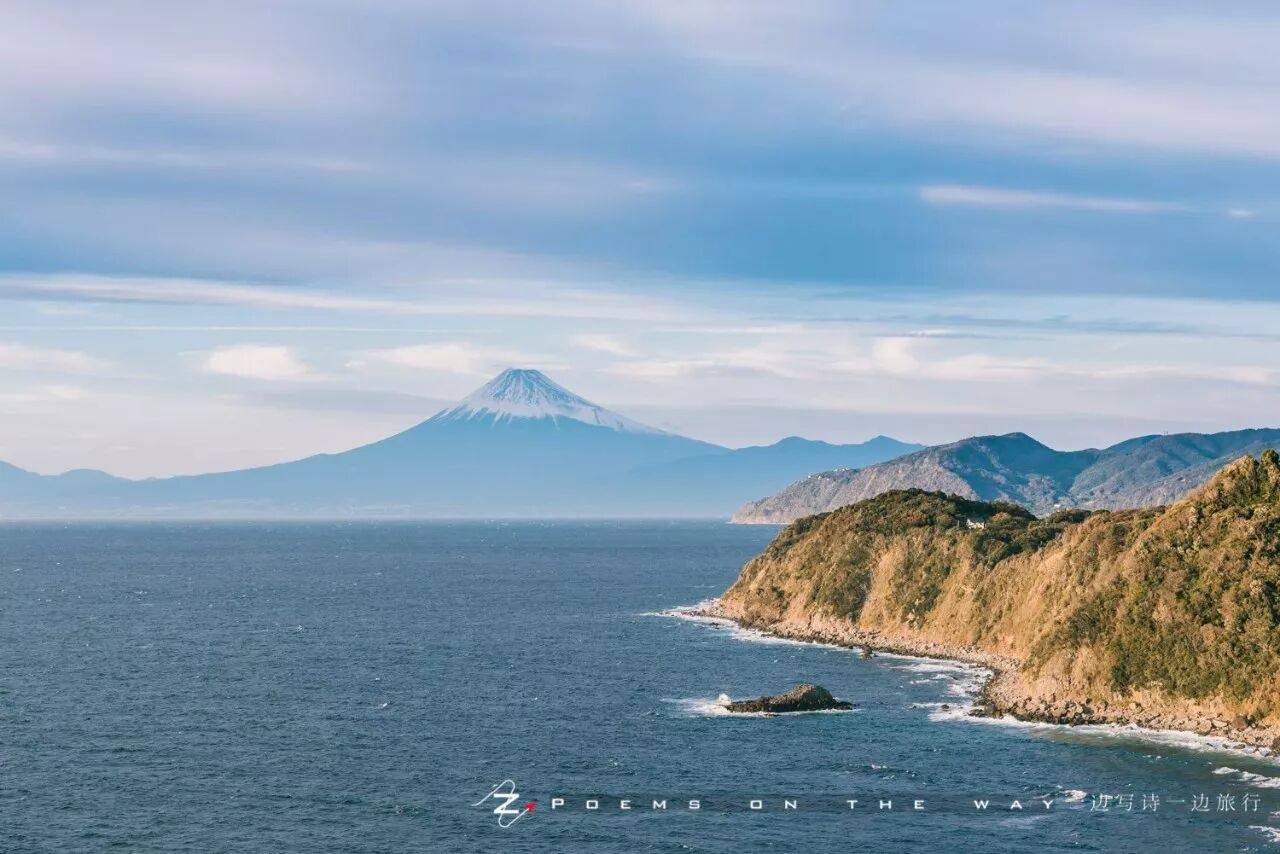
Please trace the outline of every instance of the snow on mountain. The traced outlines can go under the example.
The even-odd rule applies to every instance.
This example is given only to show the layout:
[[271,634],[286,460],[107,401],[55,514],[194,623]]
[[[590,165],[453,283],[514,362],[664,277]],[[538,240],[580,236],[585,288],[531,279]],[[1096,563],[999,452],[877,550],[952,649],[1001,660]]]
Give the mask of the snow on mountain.
[[510,368],[504,371],[467,397],[457,406],[444,410],[432,418],[431,422],[483,420],[501,421],[520,418],[562,418],[625,432],[659,434],[665,432],[635,421],[584,399],[556,383],[539,370]]

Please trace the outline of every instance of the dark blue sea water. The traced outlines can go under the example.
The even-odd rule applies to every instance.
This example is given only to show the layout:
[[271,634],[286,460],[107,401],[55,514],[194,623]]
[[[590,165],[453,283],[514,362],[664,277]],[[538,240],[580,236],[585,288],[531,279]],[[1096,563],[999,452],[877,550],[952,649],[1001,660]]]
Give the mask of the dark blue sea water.
[[[1278,825],[1280,767],[1254,757],[1096,732],[978,723],[938,713],[936,703],[957,701],[965,673],[917,661],[746,639],[741,632],[652,614],[717,594],[773,530],[711,523],[496,523],[19,525],[0,528],[0,851],[400,852],[863,851],[1271,851],[1263,825]],[[749,696],[780,691],[806,679],[860,704],[857,712],[757,718],[710,715],[716,695]],[[533,809],[504,830],[484,795],[507,778]],[[1100,793],[1136,796],[1130,812],[1121,802],[1090,812]],[[1162,798],[1155,813],[1138,810],[1143,793]],[[1190,811],[1197,794],[1212,802],[1210,812]],[[1219,793],[1234,798],[1235,810],[1217,810]],[[1260,811],[1242,812],[1250,794]]]

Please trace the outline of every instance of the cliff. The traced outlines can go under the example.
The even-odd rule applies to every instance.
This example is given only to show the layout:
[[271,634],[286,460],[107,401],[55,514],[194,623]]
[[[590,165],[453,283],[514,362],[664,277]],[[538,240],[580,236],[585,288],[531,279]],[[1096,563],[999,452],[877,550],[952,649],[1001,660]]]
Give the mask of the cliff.
[[987,694],[994,711],[1063,722],[1123,722],[1218,733],[1269,746],[1280,732],[1280,457],[1269,449],[1258,460],[1247,456],[1226,467],[1203,487],[1172,506],[1118,512],[1070,510],[1039,519],[1019,506],[917,490],[894,491],[826,513],[804,518],[784,529],[721,598],[717,612],[741,623],[781,634],[979,660],[1000,671]]

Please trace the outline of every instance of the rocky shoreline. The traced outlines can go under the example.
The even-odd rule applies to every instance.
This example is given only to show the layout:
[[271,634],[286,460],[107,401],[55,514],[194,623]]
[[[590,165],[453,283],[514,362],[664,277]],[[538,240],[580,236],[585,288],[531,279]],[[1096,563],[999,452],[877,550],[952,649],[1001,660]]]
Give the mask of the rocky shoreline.
[[1230,720],[1185,709],[1169,709],[1155,699],[1148,703],[1133,701],[1126,704],[1084,700],[1068,697],[1030,695],[1019,685],[1019,659],[974,648],[856,628],[835,620],[815,620],[803,623],[787,622],[764,624],[744,619],[717,599],[680,611],[687,616],[725,620],[738,626],[785,639],[974,664],[989,671],[971,714],[976,717],[1011,717],[1023,721],[1072,726],[1081,725],[1135,726],[1147,730],[1178,731],[1222,739],[1238,749],[1251,749],[1268,756],[1280,756],[1280,727],[1255,727],[1243,718]]

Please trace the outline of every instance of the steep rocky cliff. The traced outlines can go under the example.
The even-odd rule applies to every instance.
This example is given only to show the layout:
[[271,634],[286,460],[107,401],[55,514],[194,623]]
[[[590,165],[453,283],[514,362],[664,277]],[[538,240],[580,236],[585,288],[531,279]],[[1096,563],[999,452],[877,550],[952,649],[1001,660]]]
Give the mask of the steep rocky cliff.
[[1280,458],[1270,449],[1259,458],[1245,457],[1227,467],[1201,488],[1173,506],[1116,512],[1069,510],[1039,519],[1017,505],[985,502],[919,490],[893,491],[828,513],[807,517],[785,528],[760,556],[749,563],[718,605],[721,614],[748,625],[788,635],[967,657],[988,662],[1001,671],[988,696],[997,709],[1028,717],[1075,722],[1135,722],[1226,734],[1269,745],[1280,731]]

